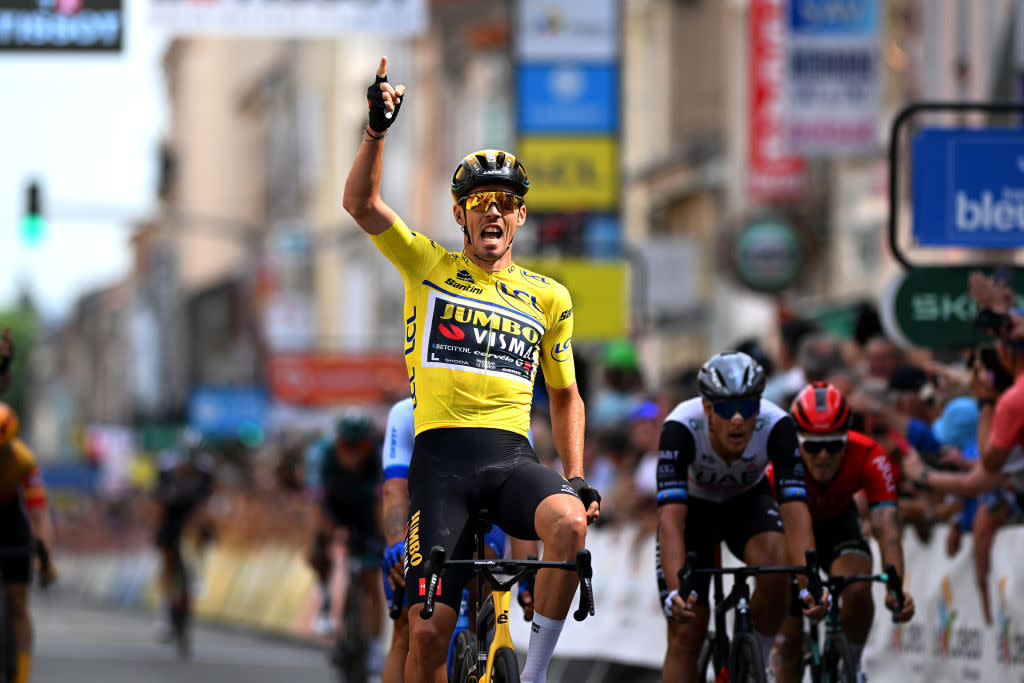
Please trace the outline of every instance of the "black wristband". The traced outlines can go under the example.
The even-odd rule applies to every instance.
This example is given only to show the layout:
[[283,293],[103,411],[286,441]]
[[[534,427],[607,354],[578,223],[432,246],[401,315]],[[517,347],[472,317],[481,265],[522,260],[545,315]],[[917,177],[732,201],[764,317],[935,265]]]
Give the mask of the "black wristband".
[[976,400],[979,411],[982,407],[989,406],[994,406],[996,402],[995,398],[981,398]]
[[927,483],[928,474],[932,471],[931,468],[926,467],[918,478],[914,480],[914,483],[917,488],[923,491],[931,491],[932,487]]

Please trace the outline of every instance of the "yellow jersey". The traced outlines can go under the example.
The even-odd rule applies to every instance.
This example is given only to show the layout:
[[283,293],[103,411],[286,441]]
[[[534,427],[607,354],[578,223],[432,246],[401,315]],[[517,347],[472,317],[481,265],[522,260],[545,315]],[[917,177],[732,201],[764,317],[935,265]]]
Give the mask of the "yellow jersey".
[[25,505],[30,509],[46,506],[46,493],[33,453],[26,444],[16,437],[5,447],[0,448],[0,504],[5,503],[13,498],[20,490],[24,492]]
[[575,381],[571,341],[573,329],[572,306],[567,288],[552,279],[513,265],[495,274],[482,270],[462,253],[450,252],[431,239],[412,231],[399,218],[391,227],[371,240],[399,271],[404,281],[405,357],[414,405],[415,434],[434,428],[461,427],[485,427],[503,429],[526,435],[529,428],[533,386],[539,362],[547,385],[564,389]]

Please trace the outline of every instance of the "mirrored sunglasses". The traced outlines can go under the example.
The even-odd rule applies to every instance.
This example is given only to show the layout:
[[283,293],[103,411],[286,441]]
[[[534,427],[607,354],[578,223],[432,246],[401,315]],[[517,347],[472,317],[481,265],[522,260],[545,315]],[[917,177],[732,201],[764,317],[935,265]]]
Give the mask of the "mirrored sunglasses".
[[824,449],[831,455],[835,455],[841,452],[847,443],[847,435],[824,438],[816,437],[806,437],[798,435],[799,442],[802,449],[811,454],[817,453]]
[[467,210],[482,212],[487,212],[492,204],[497,204],[500,213],[506,213],[517,210],[523,205],[524,198],[514,193],[505,191],[485,191],[468,194],[462,200]]
[[760,405],[760,398],[751,398],[749,399],[734,399],[717,401],[712,403],[712,408],[716,414],[725,419],[731,419],[738,412],[745,419],[755,416],[759,413]]

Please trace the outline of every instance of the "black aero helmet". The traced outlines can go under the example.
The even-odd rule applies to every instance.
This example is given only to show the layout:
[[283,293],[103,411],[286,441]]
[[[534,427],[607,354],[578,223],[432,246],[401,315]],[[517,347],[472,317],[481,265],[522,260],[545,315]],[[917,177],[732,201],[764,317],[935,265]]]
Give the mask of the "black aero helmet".
[[458,203],[464,196],[477,187],[494,184],[510,186],[517,195],[525,197],[529,189],[529,181],[522,163],[513,155],[500,150],[486,149],[470,154],[463,158],[455,170],[452,180],[451,191],[454,200]]
[[698,383],[701,396],[710,402],[732,399],[761,397],[765,386],[766,374],[762,366],[746,353],[737,351],[717,354],[708,360],[701,368],[698,374]]

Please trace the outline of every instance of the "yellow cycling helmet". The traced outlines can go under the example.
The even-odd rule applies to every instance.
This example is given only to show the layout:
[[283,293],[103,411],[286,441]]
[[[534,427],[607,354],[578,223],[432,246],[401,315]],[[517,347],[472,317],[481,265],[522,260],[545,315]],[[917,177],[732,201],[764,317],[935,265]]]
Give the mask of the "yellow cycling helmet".
[[17,416],[13,409],[6,403],[0,402],[0,446],[5,446],[11,442],[18,434],[19,428],[19,421]]
[[451,187],[452,198],[457,203],[473,189],[486,185],[508,185],[518,196],[525,197],[530,185],[524,166],[515,156],[501,150],[485,149],[470,154],[463,158],[454,172]]

